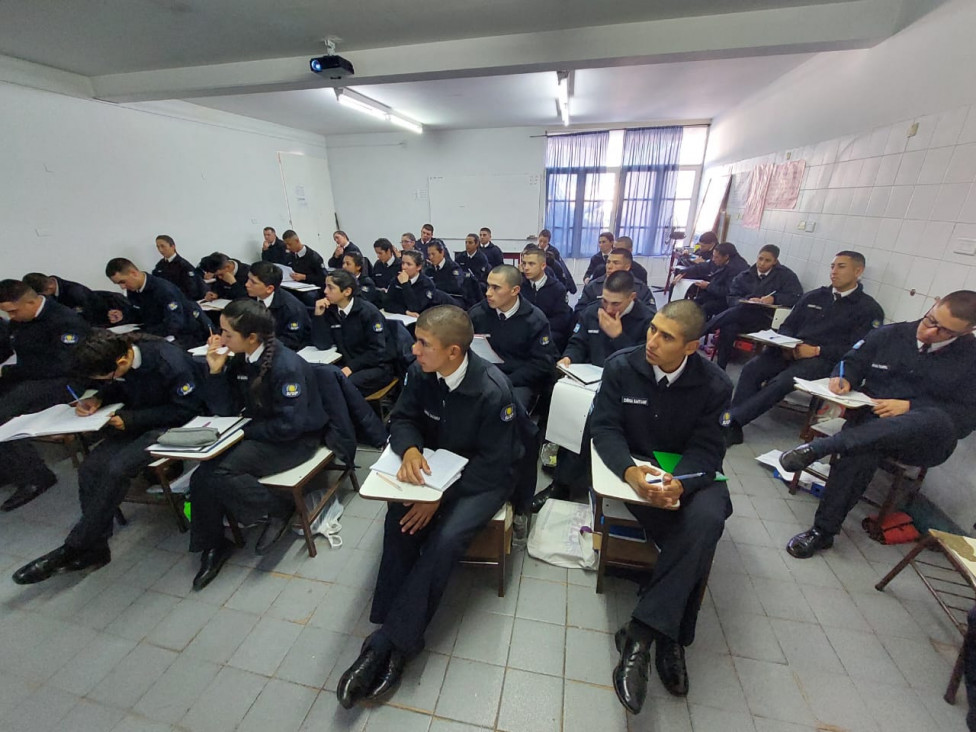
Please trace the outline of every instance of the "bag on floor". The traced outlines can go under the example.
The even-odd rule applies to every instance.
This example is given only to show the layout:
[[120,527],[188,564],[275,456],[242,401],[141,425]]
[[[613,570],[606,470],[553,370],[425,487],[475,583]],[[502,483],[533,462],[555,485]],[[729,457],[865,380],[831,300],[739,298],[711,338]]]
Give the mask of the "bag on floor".
[[[338,520],[343,512],[343,505],[335,496],[329,504],[310,525],[311,530],[313,535],[321,535],[325,537],[331,548],[341,548],[343,539],[339,535],[341,525]],[[318,490],[306,494],[305,498],[307,511],[311,512],[322,497],[324,491]],[[300,536],[304,536],[301,527],[297,527],[292,530]]]
[[[904,512],[895,512],[886,516],[878,528],[881,534],[881,543],[887,545],[917,542],[921,535],[914,525],[912,517]],[[877,514],[864,519],[861,526],[869,531],[869,527],[877,520]]]
[[[548,499],[533,521],[528,543],[528,554],[535,558],[560,567],[572,568],[595,569],[598,564],[598,556],[592,546],[592,535],[593,513],[591,505],[553,499]],[[586,526],[587,532],[582,531]]]

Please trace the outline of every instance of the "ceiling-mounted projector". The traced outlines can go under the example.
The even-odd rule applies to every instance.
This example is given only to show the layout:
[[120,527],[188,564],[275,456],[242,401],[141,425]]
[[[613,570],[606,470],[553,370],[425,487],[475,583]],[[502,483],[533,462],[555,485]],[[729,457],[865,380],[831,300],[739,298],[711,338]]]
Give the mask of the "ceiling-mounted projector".
[[309,63],[311,71],[320,74],[324,74],[333,79],[339,79],[355,74],[352,63],[340,56],[336,55],[327,55],[325,56],[311,58]]

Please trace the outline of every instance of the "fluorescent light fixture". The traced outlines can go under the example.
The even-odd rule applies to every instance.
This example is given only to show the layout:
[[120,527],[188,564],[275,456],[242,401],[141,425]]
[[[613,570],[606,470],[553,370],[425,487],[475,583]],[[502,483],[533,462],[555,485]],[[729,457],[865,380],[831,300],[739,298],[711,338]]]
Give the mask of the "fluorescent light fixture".
[[346,88],[334,88],[335,94],[338,102],[342,105],[369,115],[374,118],[384,120],[419,134],[423,132],[423,128],[421,124],[399,114],[389,107],[359,93]]
[[567,71],[557,71],[557,94],[556,99],[558,112],[563,122],[564,126],[568,126],[570,117],[570,78],[571,72]]

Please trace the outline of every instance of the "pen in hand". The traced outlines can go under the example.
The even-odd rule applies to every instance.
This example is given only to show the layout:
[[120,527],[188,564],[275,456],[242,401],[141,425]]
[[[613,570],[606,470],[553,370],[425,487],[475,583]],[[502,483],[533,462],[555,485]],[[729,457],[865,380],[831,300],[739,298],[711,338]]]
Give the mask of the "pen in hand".
[[72,397],[74,401],[70,404],[76,404],[81,401],[80,397],[79,397],[70,385],[66,385],[67,390]]
[[[706,472],[699,472],[695,473],[672,476],[672,480],[682,481],[685,480],[705,476]],[[660,484],[664,482],[662,478],[658,478],[654,479],[645,480],[648,485],[656,484]]]

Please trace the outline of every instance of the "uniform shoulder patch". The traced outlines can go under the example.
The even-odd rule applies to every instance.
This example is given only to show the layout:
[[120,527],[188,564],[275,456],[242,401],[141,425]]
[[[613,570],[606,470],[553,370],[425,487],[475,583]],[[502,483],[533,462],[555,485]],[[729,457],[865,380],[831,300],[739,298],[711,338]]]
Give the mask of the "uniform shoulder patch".
[[511,422],[515,417],[516,412],[514,404],[508,404],[501,410],[500,417],[501,421],[506,422]]
[[172,302],[168,303],[167,308],[172,311],[176,311],[177,310],[179,306],[177,302],[175,301],[170,301]]
[[541,345],[545,346],[549,345],[551,338],[547,335],[543,335],[540,339],[540,341]]
[[577,333],[580,331],[581,327],[581,323],[577,323],[574,328],[573,332],[576,333]]
[[433,297],[433,292],[429,290],[426,293],[426,295],[428,299],[432,299]]
[[731,423],[731,415],[729,411],[723,412],[720,422],[721,426],[728,427]]
[[872,321],[872,328],[877,328],[881,326],[882,322],[880,319],[876,319]]
[[191,382],[187,382],[178,387],[178,393],[183,396],[186,396],[192,393],[195,389],[195,385]]
[[60,338],[61,342],[68,345],[73,345],[78,343],[79,341],[78,335],[73,333],[63,333]]
[[452,269],[452,275],[455,276],[459,276],[460,274],[459,270],[458,269],[454,269],[453,271]]
[[378,321],[373,324],[372,328],[374,332],[379,333],[383,331],[383,325],[381,321]]
[[283,397],[291,398],[298,397],[301,393],[301,386],[297,383],[291,382],[283,385],[282,390]]
[[864,343],[864,342],[863,338],[854,344],[852,348],[855,350],[859,349]]
[[293,331],[297,331],[300,327],[298,322],[296,321],[291,321],[293,322],[289,322],[287,326],[288,330]]

